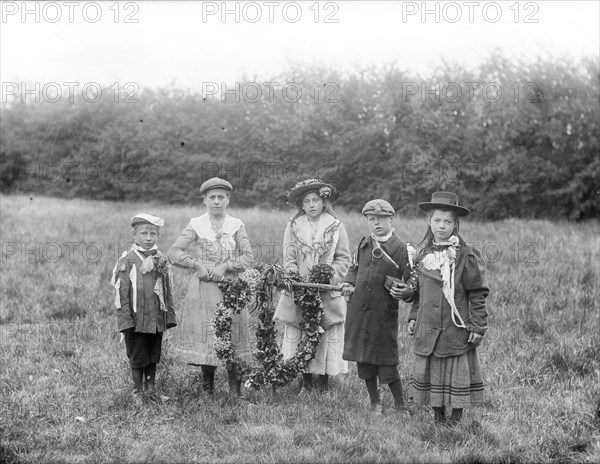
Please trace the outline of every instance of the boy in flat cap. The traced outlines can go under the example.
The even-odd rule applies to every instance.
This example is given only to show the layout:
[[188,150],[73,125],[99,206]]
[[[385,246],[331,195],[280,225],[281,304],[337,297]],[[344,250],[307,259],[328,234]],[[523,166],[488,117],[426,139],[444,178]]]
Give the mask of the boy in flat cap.
[[378,199],[367,202],[362,211],[371,234],[362,238],[354,254],[352,264],[342,286],[344,295],[350,296],[346,320],[343,359],[357,362],[359,378],[364,379],[368,390],[372,410],[378,415],[382,413],[382,404],[378,387],[378,377],[381,384],[388,384],[395,401],[396,410],[405,411],[402,385],[397,366],[399,362],[398,343],[398,329],[399,299],[409,301],[414,292],[407,283],[411,277],[411,268],[407,246],[396,234],[392,226],[392,221],[395,214],[394,208],[385,200]]
[[131,218],[132,234],[134,242],[130,250],[124,252],[115,265],[111,282],[116,290],[115,305],[117,309],[118,330],[124,334],[127,355],[129,359],[134,386],[134,397],[139,399],[143,393],[154,396],[156,367],[161,355],[162,335],[165,330],[176,326],[176,322],[172,294],[171,269],[166,257],[158,251],[156,243],[159,235],[159,228],[165,224],[162,218],[142,213]]

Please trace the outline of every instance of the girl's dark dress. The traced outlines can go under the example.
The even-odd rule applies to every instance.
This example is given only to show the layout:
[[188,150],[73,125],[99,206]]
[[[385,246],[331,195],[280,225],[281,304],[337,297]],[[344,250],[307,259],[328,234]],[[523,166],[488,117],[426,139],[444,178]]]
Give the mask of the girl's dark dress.
[[414,339],[414,351],[415,355],[412,384],[412,400],[418,403],[439,407],[463,408],[474,402],[483,402],[483,380],[476,346],[467,342],[470,331],[484,335],[487,329],[487,314],[485,302],[489,289],[485,275],[485,263],[479,251],[461,241],[456,258],[454,281],[455,288],[454,295],[455,304],[466,328],[459,327],[452,321],[451,308],[442,291],[442,277],[439,269],[431,269],[432,265],[426,265],[424,258],[417,263],[418,277],[418,295],[413,304],[409,320],[416,320]]

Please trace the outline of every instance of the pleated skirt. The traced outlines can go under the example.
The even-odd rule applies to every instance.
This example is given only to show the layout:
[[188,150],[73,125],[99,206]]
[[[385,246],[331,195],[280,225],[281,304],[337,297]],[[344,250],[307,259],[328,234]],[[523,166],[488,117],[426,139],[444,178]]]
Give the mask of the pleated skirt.
[[478,355],[475,348],[459,356],[440,358],[433,356],[425,356],[415,355],[409,396],[411,400],[419,404],[435,407],[463,408],[475,403],[484,401],[484,387],[482,373]]

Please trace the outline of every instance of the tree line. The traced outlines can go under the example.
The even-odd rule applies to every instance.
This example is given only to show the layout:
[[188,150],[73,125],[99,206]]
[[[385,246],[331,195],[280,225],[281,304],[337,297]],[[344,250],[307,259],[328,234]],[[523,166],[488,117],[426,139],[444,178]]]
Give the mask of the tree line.
[[0,135],[1,191],[108,200],[158,200],[171,203],[196,203],[198,188],[203,181],[215,175],[229,179],[234,184],[236,205],[275,208],[285,206],[285,193],[296,181],[317,176],[335,185],[343,194],[338,204],[358,211],[365,201],[379,196],[388,200],[403,214],[416,214],[416,203],[427,200],[434,190],[453,190],[480,218],[543,217],[580,220],[599,216],[600,142],[600,75],[598,58],[542,58],[525,62],[495,52],[474,70],[444,62],[428,76],[417,75],[394,64],[347,73],[321,66],[295,65],[279,76],[262,79],[245,78],[236,83],[204,83],[198,88],[143,88],[130,82],[128,89],[106,86],[99,91],[59,96],[38,83],[39,96],[14,92],[11,99],[3,95]]

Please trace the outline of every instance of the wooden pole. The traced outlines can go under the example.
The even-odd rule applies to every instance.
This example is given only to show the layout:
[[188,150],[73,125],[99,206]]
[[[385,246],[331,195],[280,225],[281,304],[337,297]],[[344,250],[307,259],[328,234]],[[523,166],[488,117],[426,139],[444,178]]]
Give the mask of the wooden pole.
[[294,287],[315,288],[320,290],[323,291],[327,290],[340,291],[342,290],[342,287],[340,286],[328,284],[310,283],[300,282],[291,282],[291,285]]

